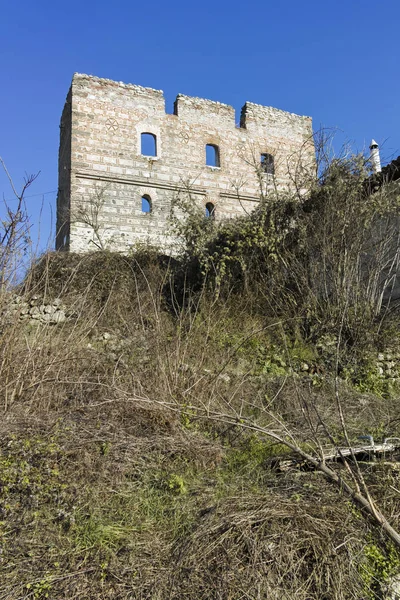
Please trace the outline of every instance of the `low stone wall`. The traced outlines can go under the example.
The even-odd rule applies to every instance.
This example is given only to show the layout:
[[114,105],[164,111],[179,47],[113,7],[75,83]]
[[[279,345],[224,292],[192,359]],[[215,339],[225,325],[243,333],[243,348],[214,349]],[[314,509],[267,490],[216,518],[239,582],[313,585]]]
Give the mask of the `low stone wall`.
[[65,322],[69,316],[67,308],[59,297],[49,302],[44,300],[37,296],[33,296],[29,299],[24,298],[15,294],[11,299],[6,311],[6,316],[13,318],[18,317],[22,321],[33,321],[48,324],[59,324]]
[[395,351],[388,348],[386,351],[378,354],[377,359],[377,369],[378,375],[384,379],[392,380],[394,381],[400,379],[400,351]]

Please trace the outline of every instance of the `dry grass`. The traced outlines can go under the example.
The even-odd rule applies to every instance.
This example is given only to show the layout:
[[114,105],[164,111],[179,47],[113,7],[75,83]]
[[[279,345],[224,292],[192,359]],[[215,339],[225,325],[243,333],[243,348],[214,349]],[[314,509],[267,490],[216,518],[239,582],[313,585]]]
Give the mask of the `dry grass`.
[[[231,497],[204,515],[184,542],[176,544],[174,551],[177,569],[167,583],[172,598],[193,597],[190,590],[197,590],[197,598],[268,598],[331,599],[359,598],[362,593],[362,585],[357,588],[359,577],[356,556],[362,554],[362,542],[358,539],[361,533],[354,519],[337,499],[315,479],[306,492],[301,485],[296,486],[302,493],[294,493],[287,500],[281,490],[272,488],[262,494],[249,493],[245,496]],[[323,497],[324,506],[319,505]]]
[[[363,549],[372,541],[385,552],[385,544],[366,519],[317,474],[292,471],[283,476],[269,469],[269,458],[280,454],[283,449],[242,430],[235,422],[207,419],[207,413],[251,417],[258,425],[272,424],[278,432],[289,426],[303,444],[313,444],[317,424],[316,411],[310,417],[303,408],[315,406],[334,432],[339,429],[329,384],[309,375],[291,375],[307,354],[318,363],[318,357],[282,337],[282,327],[234,297],[211,303],[203,292],[194,298],[187,294],[184,310],[173,310],[169,266],[162,260],[144,255],[129,259],[104,253],[85,257],[54,255],[45,256],[28,277],[22,293],[50,300],[61,296],[72,317],[60,325],[40,325],[14,319],[3,319],[0,341],[0,405],[3,416],[0,425],[0,600],[47,598],[128,599],[207,598],[240,600],[246,598],[327,599],[374,597],[365,588],[364,568],[372,569]],[[391,434],[396,433],[397,405],[347,389],[343,397],[352,435],[391,421]],[[400,503],[393,477],[383,485],[373,470],[367,475],[395,524],[399,521]]]

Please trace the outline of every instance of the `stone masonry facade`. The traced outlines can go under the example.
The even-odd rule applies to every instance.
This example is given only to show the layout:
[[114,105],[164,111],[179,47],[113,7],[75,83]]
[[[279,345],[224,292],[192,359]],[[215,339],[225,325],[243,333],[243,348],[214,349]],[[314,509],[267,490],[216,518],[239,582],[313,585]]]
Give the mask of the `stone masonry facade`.
[[[216,221],[249,213],[270,190],[291,188],[296,174],[312,167],[315,161],[311,118],[247,102],[241,110],[240,123],[236,124],[234,107],[217,102],[178,94],[174,106],[174,114],[166,114],[163,91],[75,73],[62,114],[59,159],[59,186],[57,202],[57,249],[84,252],[100,247],[125,252],[139,242],[150,243],[173,253],[176,241],[171,231],[170,217],[172,202],[183,195]],[[144,147],[144,142],[152,144],[151,151]]]

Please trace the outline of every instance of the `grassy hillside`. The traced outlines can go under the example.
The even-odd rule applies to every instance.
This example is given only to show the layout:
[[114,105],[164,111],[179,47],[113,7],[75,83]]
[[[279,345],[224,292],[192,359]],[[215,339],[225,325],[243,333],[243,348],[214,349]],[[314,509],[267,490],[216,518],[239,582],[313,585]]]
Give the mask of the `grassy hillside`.
[[[143,251],[130,259],[104,252],[87,256],[47,254],[32,270],[20,292],[20,299],[3,296],[1,347],[0,538],[0,598],[147,598],[232,598],[323,599],[374,598],[382,583],[399,569],[400,556],[381,531],[349,499],[318,472],[295,460],[289,469],[280,469],[276,459],[293,457],[286,447],[247,427],[249,421],[291,436],[307,451],[315,445],[316,434],[321,444],[330,445],[328,429],[339,444],[344,440],[334,400],[332,353],[328,342],[317,344],[301,337],[298,327],[287,327],[272,315],[263,314],[250,295],[187,293],[181,306],[171,301],[177,264]],[[398,401],[382,379],[372,378],[371,390],[358,384],[354,372],[341,378],[340,392],[350,439],[367,432],[378,438],[400,434]],[[388,461],[361,466],[371,491],[393,526],[398,526],[400,504],[397,463]],[[28,314],[32,307],[51,306],[58,297],[62,302],[66,321],[46,324]],[[346,479],[346,469],[338,463],[334,468]]]

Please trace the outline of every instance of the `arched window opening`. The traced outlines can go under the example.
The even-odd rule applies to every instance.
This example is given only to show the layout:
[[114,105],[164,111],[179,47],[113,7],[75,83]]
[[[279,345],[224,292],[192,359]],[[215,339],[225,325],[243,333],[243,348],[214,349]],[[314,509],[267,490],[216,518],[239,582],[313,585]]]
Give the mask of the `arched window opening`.
[[275,172],[274,160],[274,156],[270,154],[266,153],[262,153],[264,154],[261,154],[261,167],[263,172],[273,175]]
[[220,167],[220,162],[219,147],[216,145],[211,144],[207,144],[206,147],[206,164],[207,166],[216,167]]
[[141,154],[144,156],[148,156],[157,157],[157,143],[156,136],[151,133],[145,132],[141,134]]
[[207,203],[205,209],[205,214],[206,218],[210,218],[213,219],[215,218],[215,207],[213,203]]
[[147,213],[147,214],[151,213],[152,208],[151,203],[151,199],[148,195],[144,195],[141,199],[141,207],[142,213]]

